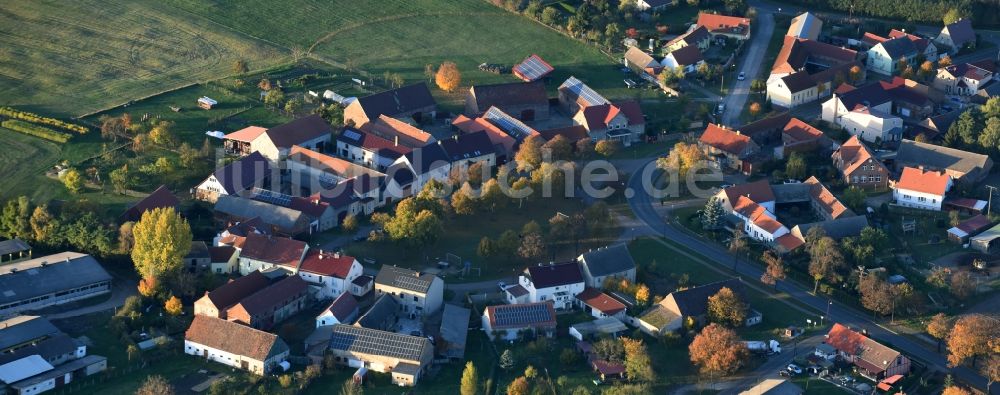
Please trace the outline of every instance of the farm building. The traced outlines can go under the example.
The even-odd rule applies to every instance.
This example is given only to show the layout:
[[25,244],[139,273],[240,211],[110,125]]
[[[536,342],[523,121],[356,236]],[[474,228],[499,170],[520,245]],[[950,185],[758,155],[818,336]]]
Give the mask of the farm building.
[[185,353],[261,375],[271,373],[283,365],[289,354],[289,349],[286,343],[275,335],[233,322],[211,317],[196,315],[191,325],[185,333],[184,346]]
[[206,96],[203,96],[197,100],[197,103],[200,108],[207,110],[211,110],[214,106],[219,105],[217,101]]
[[75,252],[65,252],[5,265],[0,273],[0,317],[28,310],[35,310],[50,306],[88,298],[111,292],[112,278],[98,262],[95,258],[89,255]]

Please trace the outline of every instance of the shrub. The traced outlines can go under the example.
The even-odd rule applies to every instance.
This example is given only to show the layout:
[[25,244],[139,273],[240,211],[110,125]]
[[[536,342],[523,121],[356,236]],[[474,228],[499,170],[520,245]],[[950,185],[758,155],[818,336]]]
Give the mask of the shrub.
[[3,127],[17,132],[59,143],[66,143],[72,136],[72,135],[44,127],[35,125],[22,121],[11,119],[0,123]]
[[82,134],[87,133],[89,129],[84,126],[65,122],[57,119],[45,117],[32,113],[22,111],[7,107],[0,107],[0,116],[26,121],[32,123],[51,126]]

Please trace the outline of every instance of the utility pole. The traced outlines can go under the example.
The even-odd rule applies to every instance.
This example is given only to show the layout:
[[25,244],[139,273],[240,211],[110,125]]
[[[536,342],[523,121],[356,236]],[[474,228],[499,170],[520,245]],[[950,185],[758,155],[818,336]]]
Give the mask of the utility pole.
[[995,186],[989,185],[984,186],[990,191],[989,194],[987,212],[987,216],[988,218],[991,213],[991,207],[992,193],[997,189]]

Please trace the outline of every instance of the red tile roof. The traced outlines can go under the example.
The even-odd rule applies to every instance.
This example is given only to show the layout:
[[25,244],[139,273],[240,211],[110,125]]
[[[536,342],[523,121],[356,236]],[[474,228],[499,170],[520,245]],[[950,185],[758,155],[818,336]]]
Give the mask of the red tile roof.
[[786,36],[783,41],[783,45],[772,68],[772,73],[793,73],[805,67],[810,58],[823,58],[832,60],[837,64],[847,63],[853,61],[857,55],[856,51],[851,50],[812,40],[797,38],[793,36]]
[[583,114],[590,129],[606,128],[611,121],[621,112],[616,106],[609,104],[604,104],[602,105],[589,106],[582,109]]
[[792,251],[801,246],[804,245],[805,242],[790,233],[779,237],[774,240],[778,243],[778,245],[786,251]]
[[741,184],[724,189],[727,198],[732,206],[735,207],[736,203],[741,196],[749,197],[752,201],[760,203],[775,201],[775,196],[771,187],[766,179],[753,182]]
[[266,277],[257,270],[245,276],[239,277],[224,284],[211,291],[206,291],[206,296],[217,309],[223,310],[237,303],[246,297],[268,286],[270,282]]
[[715,124],[709,123],[699,140],[702,143],[713,147],[728,153],[736,155],[743,155],[751,140],[749,137],[740,133]]
[[903,170],[899,180],[894,186],[898,189],[903,189],[917,192],[921,192],[940,196],[944,196],[949,186],[950,176],[943,172],[929,171],[924,171],[920,169],[909,167],[905,167]]
[[783,129],[783,133],[788,136],[797,141],[807,141],[820,138],[823,136],[823,132],[797,118],[792,118],[785,126]]
[[[873,154],[863,142],[861,142],[858,136],[853,136],[848,139],[834,155],[839,154],[844,164],[842,171],[845,175],[849,175],[870,159],[874,158]],[[874,160],[873,163],[880,167],[885,167],[881,162]]]
[[640,105],[636,100],[626,100],[624,101],[615,102],[614,104],[625,116],[628,120],[629,125],[645,124],[645,118]]
[[848,208],[840,202],[838,198],[832,193],[814,176],[812,176],[803,183],[812,185],[811,192],[813,200],[820,205],[820,207],[834,219],[835,219],[849,212]]
[[234,354],[249,357],[258,361],[264,361],[270,357],[288,351],[288,346],[276,335],[233,322],[211,317],[197,315],[185,333],[185,340]]
[[313,249],[308,252],[300,267],[299,270],[326,276],[333,276],[338,278],[345,279],[349,273],[355,261],[354,257],[339,253],[321,252],[321,250]]
[[588,287],[575,297],[591,307],[609,316],[614,315],[625,310],[626,306],[622,303],[597,289]]
[[747,18],[706,13],[700,13],[696,24],[702,26],[706,27],[709,31],[723,33],[738,33],[743,34],[747,33],[751,23],[750,19]]
[[267,236],[251,232],[246,237],[241,253],[241,258],[246,258],[276,264],[294,267],[298,266],[305,250],[307,249],[307,244],[304,242],[288,238],[273,236]]
[[855,364],[871,372],[878,373],[886,370],[886,364],[891,363],[899,357],[900,353],[836,322],[828,333],[825,343],[845,354],[856,357]]
[[262,127],[256,126],[250,126],[228,134],[224,136],[224,139],[237,141],[249,143],[267,131],[267,129]]

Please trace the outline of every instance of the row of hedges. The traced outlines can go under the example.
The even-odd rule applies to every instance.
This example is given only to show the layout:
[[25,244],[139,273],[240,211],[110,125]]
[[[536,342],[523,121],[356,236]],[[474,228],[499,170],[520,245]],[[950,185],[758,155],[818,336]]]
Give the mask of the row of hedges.
[[57,119],[45,117],[32,113],[18,110],[8,107],[0,107],[0,116],[25,121],[32,123],[50,126],[63,129],[81,134],[86,134],[89,130],[87,127],[62,121]]
[[65,143],[73,136],[67,133],[61,132],[41,126],[18,120],[11,119],[1,122],[0,126],[18,132],[25,134],[60,143]]

